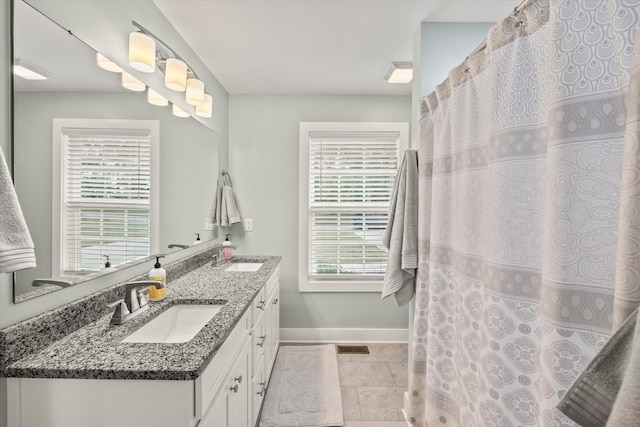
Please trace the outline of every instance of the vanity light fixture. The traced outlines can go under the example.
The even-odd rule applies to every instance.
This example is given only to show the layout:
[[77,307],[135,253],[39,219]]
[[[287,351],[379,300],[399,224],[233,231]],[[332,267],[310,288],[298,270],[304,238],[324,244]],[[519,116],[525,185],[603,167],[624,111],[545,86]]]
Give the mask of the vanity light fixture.
[[155,71],[156,49],[156,44],[153,38],[141,32],[133,32],[129,34],[129,65],[139,71],[147,73],[152,73]]
[[208,94],[204,94],[204,100],[202,104],[196,107],[196,115],[205,118],[211,118],[212,116],[213,102],[213,98]]
[[384,78],[388,83],[400,84],[404,84],[412,82],[413,70],[413,66],[411,62],[392,62]]
[[146,85],[137,79],[127,72],[122,72],[122,86],[128,90],[140,92],[146,90]]
[[169,102],[167,99],[151,88],[149,87],[147,90],[147,94],[148,102],[153,105],[160,106],[167,106]]
[[20,59],[15,59],[13,66],[13,74],[24,79],[31,80],[45,80],[49,77],[43,72],[37,69],[33,66]]
[[189,113],[186,112],[176,105],[174,104],[172,104],[172,112],[175,116],[183,118],[189,117]]
[[122,68],[117,65],[108,59],[98,52],[96,52],[96,62],[99,67],[107,71],[119,73],[123,72]]
[[204,101],[204,83],[196,78],[187,78],[186,97],[186,102],[190,105],[196,106],[201,105]]

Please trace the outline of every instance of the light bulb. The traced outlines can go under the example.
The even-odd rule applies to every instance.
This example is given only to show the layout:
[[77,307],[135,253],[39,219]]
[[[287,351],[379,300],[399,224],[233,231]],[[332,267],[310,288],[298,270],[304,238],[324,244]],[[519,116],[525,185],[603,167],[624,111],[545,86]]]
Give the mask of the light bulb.
[[201,117],[205,118],[209,118],[212,117],[213,98],[208,94],[204,94],[204,101],[201,105],[197,106],[196,107],[196,114]]

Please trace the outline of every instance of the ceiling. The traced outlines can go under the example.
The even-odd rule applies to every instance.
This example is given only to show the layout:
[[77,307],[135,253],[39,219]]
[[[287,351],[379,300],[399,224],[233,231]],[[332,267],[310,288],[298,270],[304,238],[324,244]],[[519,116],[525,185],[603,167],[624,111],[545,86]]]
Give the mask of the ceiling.
[[372,95],[411,94],[411,85],[393,85],[382,81],[391,61],[411,61],[413,37],[421,21],[444,22],[496,22],[504,18],[519,4],[518,0],[233,0],[153,0],[158,7],[230,94],[351,94]]

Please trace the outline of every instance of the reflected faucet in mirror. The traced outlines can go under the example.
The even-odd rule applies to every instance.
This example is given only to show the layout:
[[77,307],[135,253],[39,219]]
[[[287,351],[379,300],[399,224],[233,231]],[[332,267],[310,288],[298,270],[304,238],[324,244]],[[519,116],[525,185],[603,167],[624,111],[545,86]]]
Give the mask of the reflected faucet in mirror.
[[32,281],[31,286],[34,287],[40,287],[52,285],[57,286],[61,288],[64,288],[72,286],[72,283],[66,281],[50,279],[36,279]]
[[174,248],[179,248],[186,249],[190,246],[189,245],[179,244],[171,243],[173,244],[169,244],[168,247],[169,249]]

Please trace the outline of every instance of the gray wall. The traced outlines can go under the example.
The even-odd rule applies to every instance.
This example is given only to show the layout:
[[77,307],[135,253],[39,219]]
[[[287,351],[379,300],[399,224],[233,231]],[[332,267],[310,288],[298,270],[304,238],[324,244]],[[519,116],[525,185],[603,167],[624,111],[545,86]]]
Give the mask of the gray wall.
[[237,252],[244,254],[268,254],[281,255],[281,328],[407,328],[407,307],[398,308],[393,298],[381,301],[379,293],[298,293],[298,182],[299,122],[355,121],[392,121],[409,122],[411,118],[411,98],[407,96],[299,96],[231,95],[229,104],[230,170],[242,217],[253,219],[255,231],[244,233],[239,225],[232,226],[233,241],[238,247]]
[[450,70],[463,62],[466,57],[486,38],[493,23],[467,23],[422,22],[420,32],[420,90],[421,96],[427,95],[433,91],[437,85],[446,79]]
[[14,94],[14,126],[15,186],[36,250],[37,268],[18,272],[18,281],[23,287],[20,293],[34,289],[29,285],[34,278],[51,277],[52,219],[52,122],[54,118],[123,119],[160,120],[160,220],[159,253],[168,252],[167,243],[191,244],[195,238],[194,233],[199,232],[204,240],[212,237],[212,231],[204,232],[204,219],[209,213],[217,178],[219,136],[199,122],[190,118],[179,118],[172,115],[169,107],[161,108],[148,104],[145,93],[122,92],[118,93],[91,93],[22,92]]
[[[173,47],[188,63],[196,68],[199,76],[205,81],[207,91],[214,96],[214,118],[202,120],[218,133],[219,147],[219,168],[228,169],[228,95],[218,81],[206,68],[157,8],[151,0],[131,1],[132,2],[89,0],[78,1],[64,0],[55,1],[43,0],[29,0],[33,4],[84,40],[92,47],[121,63],[125,63],[128,33],[132,30],[131,21],[135,19]],[[0,328],[10,325],[66,303],[95,292],[149,270],[147,264],[116,272],[89,282],[15,305],[12,302],[12,279],[10,274],[0,274]],[[0,144],[5,151],[10,139],[10,105],[8,98],[11,77],[10,70],[11,59],[9,54],[10,30],[9,1],[0,1],[0,90]],[[155,79],[138,72],[137,77],[161,91],[162,79],[155,74]],[[167,258],[166,263],[206,248],[192,248]],[[173,99],[177,95],[168,93],[166,97]],[[181,103],[185,101],[174,99]]]

